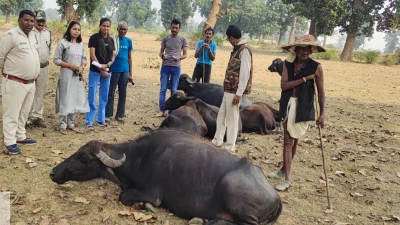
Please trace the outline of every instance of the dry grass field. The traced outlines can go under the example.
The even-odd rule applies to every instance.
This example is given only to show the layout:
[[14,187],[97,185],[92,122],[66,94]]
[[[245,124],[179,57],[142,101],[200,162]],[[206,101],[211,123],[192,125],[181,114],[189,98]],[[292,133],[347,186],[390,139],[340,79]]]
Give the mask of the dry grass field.
[[[294,224],[382,224],[399,223],[400,205],[400,101],[397,95],[400,91],[400,66],[393,67],[333,61],[320,61],[324,67],[326,96],[326,126],[322,131],[330,187],[330,196],[334,211],[330,214],[325,213],[327,206],[326,194],[322,177],[323,172],[318,132],[314,125],[299,142],[298,153],[294,159],[293,172],[294,186],[287,192],[279,193],[285,205],[277,224],[281,225]],[[45,99],[45,121],[48,128],[28,128],[27,135],[39,141],[35,146],[22,146],[23,155],[9,156],[0,152],[0,191],[11,191],[11,223],[20,225],[25,224],[69,224],[73,225],[86,224],[163,224],[174,225],[187,224],[187,221],[179,218],[162,209],[157,213],[142,212],[154,216],[146,222],[135,221],[134,213],[138,210],[124,206],[117,201],[120,190],[118,186],[104,179],[98,179],[86,182],[69,182],[62,187],[52,182],[49,177],[50,170],[90,140],[99,140],[110,143],[117,143],[134,139],[146,132],[141,130],[141,126],[158,126],[163,119],[156,117],[159,87],[159,69],[155,68],[161,61],[158,57],[160,42],[156,41],[156,35],[127,33],[134,43],[133,60],[133,70],[135,85],[128,85],[127,116],[125,123],[121,123],[112,128],[96,128],[94,132],[79,134],[60,135],[57,129],[58,115],[54,114],[55,88],[58,77],[59,68],[51,62],[48,84]],[[266,173],[276,170],[282,163],[282,134],[261,135],[253,134],[243,134],[237,148],[239,157],[248,157]],[[278,108],[277,100],[280,96],[280,77],[275,73],[271,73],[266,69],[274,58],[285,58],[283,54],[253,49],[254,67],[253,92],[249,97],[255,102],[264,102]],[[231,48],[226,42],[224,46],[219,48],[212,70],[211,82],[221,85]],[[194,49],[189,49],[187,58],[182,63],[182,73],[191,74],[195,64]],[[78,128],[84,131],[84,115],[79,115],[76,120]],[[87,42],[89,36],[85,36],[83,41]],[[2,142],[0,148],[5,149]],[[274,186],[276,181],[270,180]],[[2,32],[9,28],[2,28]]]

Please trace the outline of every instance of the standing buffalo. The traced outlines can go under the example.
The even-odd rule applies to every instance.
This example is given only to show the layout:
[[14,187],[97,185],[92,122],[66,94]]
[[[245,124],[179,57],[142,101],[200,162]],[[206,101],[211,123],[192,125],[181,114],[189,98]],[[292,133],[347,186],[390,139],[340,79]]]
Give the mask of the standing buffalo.
[[[200,99],[207,104],[212,105],[218,107],[221,105],[224,93],[224,88],[220,85],[209,83],[202,84],[195,81],[197,80],[193,80],[186,74],[181,74],[178,85],[178,89],[183,91],[189,96],[193,96]],[[250,105],[252,102],[248,99],[246,95],[242,95],[242,102],[240,106],[241,108]]]
[[284,61],[283,61],[279,58],[277,58],[273,60],[271,65],[268,68],[269,71],[272,72],[277,72],[281,77],[283,72],[283,67]]
[[282,210],[282,205],[279,195],[269,183],[260,168],[252,164],[248,159],[235,156],[219,149],[197,137],[182,132],[169,130],[158,130],[141,137],[134,141],[118,144],[108,144],[97,141],[92,141],[83,146],[75,153],[53,169],[50,174],[51,180],[59,184],[70,180],[85,181],[101,177],[109,179],[120,184],[122,192],[118,198],[124,205],[129,206],[139,202],[165,208],[176,215],[186,219],[197,217],[210,220],[207,224],[249,224],[254,225],[263,223],[272,224],[278,219]]
[[269,133],[268,129],[269,131],[280,127],[280,119],[278,110],[277,110],[266,104],[260,102],[256,102],[251,105],[244,108],[240,110],[240,115],[242,123],[243,132],[251,132],[255,130],[259,132],[264,135]]

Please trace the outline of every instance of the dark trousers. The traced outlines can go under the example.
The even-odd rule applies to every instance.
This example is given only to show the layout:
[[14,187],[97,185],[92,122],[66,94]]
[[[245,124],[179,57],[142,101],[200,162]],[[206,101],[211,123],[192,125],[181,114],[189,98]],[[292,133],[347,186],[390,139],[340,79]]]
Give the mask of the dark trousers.
[[126,96],[127,86],[129,74],[128,72],[112,72],[109,89],[108,95],[108,99],[106,107],[106,118],[112,117],[113,116],[114,106],[114,101],[116,88],[118,85],[118,102],[116,114],[116,118],[118,117],[123,118],[125,115],[125,110]]
[[203,80],[203,69],[204,71],[204,83],[209,83],[210,81],[211,69],[211,65],[205,64],[196,64],[193,74],[192,79],[196,79],[197,82],[200,82],[200,80]]

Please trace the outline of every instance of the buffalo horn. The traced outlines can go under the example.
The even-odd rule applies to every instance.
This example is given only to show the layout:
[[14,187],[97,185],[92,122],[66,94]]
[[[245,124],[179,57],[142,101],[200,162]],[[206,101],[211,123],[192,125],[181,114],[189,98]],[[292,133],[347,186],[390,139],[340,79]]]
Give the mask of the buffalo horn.
[[196,77],[194,80],[189,78],[186,78],[186,80],[188,83],[192,83],[190,84],[196,83],[197,79]]
[[104,152],[105,151],[100,150],[99,152],[94,155],[105,165],[111,168],[114,168],[119,167],[123,164],[126,159],[126,157],[124,153],[121,159],[113,159]]

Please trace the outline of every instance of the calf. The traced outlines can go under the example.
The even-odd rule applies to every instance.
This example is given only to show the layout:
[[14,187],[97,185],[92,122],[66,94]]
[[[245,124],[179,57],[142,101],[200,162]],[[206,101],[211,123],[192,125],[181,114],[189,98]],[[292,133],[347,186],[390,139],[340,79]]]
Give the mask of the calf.
[[[219,108],[208,104],[197,98],[193,96],[186,96],[186,94],[182,92],[178,91],[173,94],[164,104],[162,108],[164,110],[172,110],[181,109],[179,108],[188,104],[194,104],[198,112],[201,116],[207,126],[208,130],[206,136],[212,138],[214,137],[216,130],[216,120],[219,112]],[[239,118],[239,136],[242,130],[242,123]]]
[[193,102],[189,102],[181,107],[175,110],[163,120],[159,128],[163,129],[167,128],[168,129],[178,130],[201,137],[203,137],[207,134],[208,128],[207,124],[204,121],[202,117],[196,108],[196,104]]
[[284,61],[283,61],[279,58],[277,58],[273,60],[271,65],[268,68],[269,71],[272,72],[276,72],[281,76],[282,76],[283,70]]
[[271,132],[268,130],[273,130],[280,127],[280,123],[279,112],[275,109],[268,105],[260,102],[256,102],[249,106],[244,108],[240,111],[240,115],[242,122],[243,132],[251,132],[255,130],[259,132],[264,135]]

